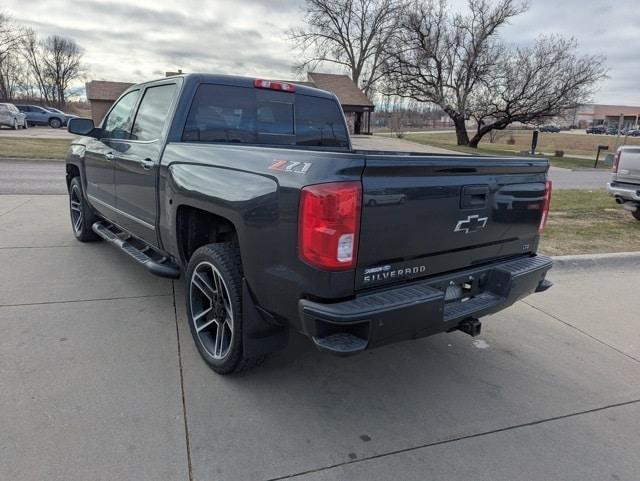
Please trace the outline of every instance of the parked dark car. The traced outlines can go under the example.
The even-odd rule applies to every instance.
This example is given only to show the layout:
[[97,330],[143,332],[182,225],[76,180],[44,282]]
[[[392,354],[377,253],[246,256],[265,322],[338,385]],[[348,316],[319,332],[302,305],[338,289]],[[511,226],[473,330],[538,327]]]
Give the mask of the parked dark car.
[[586,129],[586,133],[589,134],[605,134],[606,130],[606,127],[602,125],[596,125],[598,126],[593,126]]
[[618,135],[619,132],[617,127],[608,127],[605,132],[607,136],[608,135]]
[[28,123],[24,114],[20,112],[16,106],[10,103],[0,103],[0,127],[5,126],[10,127],[15,130],[21,128],[25,129],[28,128]]
[[67,113],[53,107],[45,106],[44,108],[50,112],[64,116],[65,120],[65,127],[68,123],[68,121],[72,118],[76,118],[77,116],[76,115]]
[[42,107],[35,105],[17,105],[18,109],[26,115],[27,120],[30,125],[48,125],[53,128],[59,128],[67,125],[67,117],[63,114],[55,112],[52,112]]
[[640,135],[640,129],[629,129],[625,131],[624,134],[625,135],[633,137],[639,137]]
[[540,132],[558,133],[561,131],[560,127],[559,127],[555,125],[543,125],[545,126],[541,126],[539,129]]
[[270,352],[286,347],[290,328],[300,332],[322,350],[339,355],[349,355],[390,343],[456,330],[472,335],[480,334],[480,317],[499,311],[526,296],[552,287],[545,277],[552,259],[535,253],[548,215],[551,192],[547,159],[366,151],[353,149],[338,98],[329,92],[283,82],[222,75],[188,74],[131,86],[115,103],[97,128],[91,119],[70,119],[69,132],[84,136],[71,142],[66,167],[73,235],[81,242],[103,238],[157,275],[175,278],[184,275],[187,318],[197,348],[208,365],[221,375],[254,365]]

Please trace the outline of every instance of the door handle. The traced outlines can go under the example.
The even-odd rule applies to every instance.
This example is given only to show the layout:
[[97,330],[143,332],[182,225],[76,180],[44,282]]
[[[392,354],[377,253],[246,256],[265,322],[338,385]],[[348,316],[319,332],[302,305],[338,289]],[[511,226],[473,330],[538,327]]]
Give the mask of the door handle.
[[111,152],[109,152],[105,154],[105,156],[106,160],[111,161],[113,161],[115,159],[115,155]]
[[139,162],[142,168],[146,171],[147,171],[151,170],[154,165],[154,163],[151,159],[147,158],[147,159],[142,160]]

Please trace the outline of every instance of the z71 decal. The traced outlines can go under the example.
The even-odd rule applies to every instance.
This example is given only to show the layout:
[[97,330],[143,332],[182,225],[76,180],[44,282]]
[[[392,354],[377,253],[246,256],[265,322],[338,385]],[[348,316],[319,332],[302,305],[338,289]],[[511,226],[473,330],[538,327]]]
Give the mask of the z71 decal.
[[313,163],[307,162],[303,162],[282,160],[274,159],[273,162],[269,168],[269,170],[274,170],[278,171],[289,172],[299,174],[306,174],[310,169]]

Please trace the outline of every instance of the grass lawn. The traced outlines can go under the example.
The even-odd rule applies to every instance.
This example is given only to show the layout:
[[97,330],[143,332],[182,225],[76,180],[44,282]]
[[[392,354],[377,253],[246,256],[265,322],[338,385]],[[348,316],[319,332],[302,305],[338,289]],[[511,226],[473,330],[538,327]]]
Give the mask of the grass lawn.
[[[600,136],[576,134],[550,133],[541,133],[539,138],[538,151],[546,153],[550,153],[556,150],[564,150],[566,156],[560,157],[546,155],[551,164],[557,167],[572,168],[593,168],[594,160],[575,157],[570,155],[590,155],[595,159],[597,144],[609,145],[611,153],[615,145],[615,136]],[[404,138],[408,140],[467,153],[479,153],[491,155],[513,155],[529,148],[531,140],[532,131],[506,131],[500,133],[494,143],[489,143],[487,135],[480,145],[478,149],[472,149],[468,147],[456,146],[455,132],[439,133],[422,133],[406,134]],[[630,137],[627,142],[640,144],[640,139]],[[611,167],[599,161],[598,168],[608,169]],[[516,143],[511,145],[506,143],[511,137]],[[601,154],[601,160],[604,156],[605,153]]]
[[64,159],[65,155],[71,140],[64,139],[26,138],[0,137],[0,138],[0,157],[41,159]]
[[577,189],[553,191],[550,216],[538,250],[544,254],[553,255],[640,251],[640,222],[633,217],[631,213],[616,204],[611,196],[610,198],[604,189],[593,190]]

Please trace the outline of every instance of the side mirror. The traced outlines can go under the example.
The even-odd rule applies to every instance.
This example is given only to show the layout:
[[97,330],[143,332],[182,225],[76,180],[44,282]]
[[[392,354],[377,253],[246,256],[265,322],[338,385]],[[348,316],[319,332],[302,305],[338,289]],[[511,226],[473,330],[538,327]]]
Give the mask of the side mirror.
[[91,136],[95,129],[94,123],[92,119],[84,118],[71,118],[68,122],[68,132],[79,135],[86,136]]

